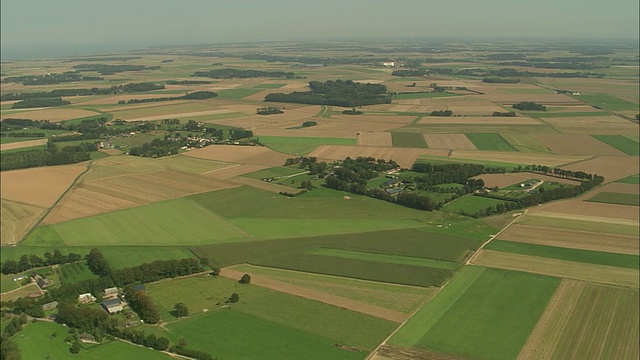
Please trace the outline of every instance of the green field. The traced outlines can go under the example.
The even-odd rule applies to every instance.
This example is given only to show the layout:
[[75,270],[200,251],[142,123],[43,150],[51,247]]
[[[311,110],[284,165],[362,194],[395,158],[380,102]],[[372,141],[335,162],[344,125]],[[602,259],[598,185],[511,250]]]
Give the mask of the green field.
[[287,84],[260,84],[256,86],[253,88],[260,89],[278,89],[286,85]]
[[495,207],[496,205],[501,203],[505,203],[505,201],[484,197],[478,196],[468,195],[459,198],[451,202],[444,205],[442,209],[446,211],[455,213],[472,215],[481,210],[491,206]]
[[620,135],[591,135],[596,139],[605,143],[623,152],[628,155],[636,156],[640,156],[640,144],[636,141],[624,136]]
[[427,145],[422,134],[418,133],[406,132],[397,132],[393,131],[395,132],[391,132],[392,138],[393,147],[425,148],[427,148]]
[[586,201],[593,202],[607,203],[623,205],[640,206],[640,195],[636,194],[630,194],[610,192],[601,192],[590,198]]
[[638,111],[638,105],[616,97],[611,95],[603,94],[595,94],[591,95],[579,95],[575,97],[593,106],[609,111],[634,110]]
[[538,153],[552,153],[548,148],[539,142],[529,135],[525,134],[520,134],[504,133],[499,135],[506,141],[516,150],[521,152]]
[[480,150],[505,151],[518,151],[508,143],[500,134],[492,133],[466,133],[465,136]]
[[288,154],[302,156],[307,155],[321,145],[356,145],[356,139],[352,138],[333,138],[311,137],[294,137],[272,136],[260,136],[259,139],[260,143],[276,151]]
[[343,297],[397,311],[408,313],[413,310],[434,292],[435,288],[424,289],[426,288],[369,281],[364,281],[356,279],[318,274],[264,267],[245,264],[241,264],[232,267],[233,270],[264,277],[337,296]]
[[640,236],[640,231],[637,226],[598,222],[594,222],[579,220],[555,218],[551,217],[531,216],[526,216],[519,221],[520,224],[527,225],[562,229],[595,232],[607,234],[611,234],[631,236]]
[[615,182],[623,183],[636,184],[640,184],[640,174],[635,174],[637,175],[632,175],[618,180]]
[[429,267],[450,270],[455,270],[459,268],[459,264],[453,262],[405,256],[378,254],[374,253],[358,252],[325,248],[320,248],[308,251],[309,254],[352,259],[367,260],[388,263],[410,265]]
[[218,98],[223,99],[241,99],[248,96],[253,95],[261,91],[256,89],[246,89],[238,88],[236,89],[227,89],[218,91]]
[[413,93],[397,93],[393,95],[393,100],[406,100],[413,99],[432,98],[443,97],[456,96],[457,94],[450,93],[444,92],[417,92]]
[[[451,354],[476,359],[515,359],[528,338],[558,285],[561,281],[555,278],[493,269],[475,270],[470,271],[465,268],[459,275],[462,279],[453,281],[411,321],[393,337],[391,342],[406,347],[416,347],[440,353]],[[449,286],[453,286],[453,290],[445,292]],[[438,300],[442,296],[444,300]]]
[[[172,358],[160,352],[119,341],[112,341],[99,345],[83,344],[84,350],[79,353],[74,355],[69,352],[70,345],[65,343],[65,339],[68,335],[69,330],[67,327],[54,323],[38,321],[40,322],[26,324],[22,331],[15,335],[12,340],[19,348],[23,359],[68,359],[91,360],[111,358],[118,359],[161,360],[168,360]],[[56,333],[55,337],[51,336]]]
[[635,255],[622,254],[603,252],[575,249],[556,247],[525,243],[499,240],[493,240],[483,249],[500,251],[519,254],[536,256],[564,260],[588,263],[621,267],[635,269],[639,269],[639,257]]
[[0,144],[16,143],[19,142],[35,140],[46,139],[45,137],[8,137],[4,136],[6,137],[0,137]]

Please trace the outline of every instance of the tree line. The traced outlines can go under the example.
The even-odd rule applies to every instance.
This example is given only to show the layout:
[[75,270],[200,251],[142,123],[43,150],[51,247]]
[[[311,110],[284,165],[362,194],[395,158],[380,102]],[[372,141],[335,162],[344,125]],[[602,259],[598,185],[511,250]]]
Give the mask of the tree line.
[[[128,104],[144,103],[157,102],[171,101],[178,100],[201,100],[213,98],[219,95],[215,92],[207,91],[198,91],[196,92],[188,93],[182,96],[172,97],[145,98],[143,99],[131,99],[126,102]],[[125,103],[122,99],[119,103]]]
[[513,108],[524,111],[547,111],[546,106],[532,102],[525,101],[523,102],[517,103],[512,105]]
[[105,79],[101,77],[89,76],[85,76],[76,71],[70,71],[72,72],[54,73],[42,75],[31,75],[8,77],[3,80],[4,83],[8,83],[12,82],[17,83],[21,83],[25,86],[38,85],[48,85],[71,82],[92,81],[99,81]]
[[378,104],[391,103],[391,94],[387,92],[386,86],[379,84],[367,84],[355,82],[351,80],[331,80],[323,82],[313,81],[309,82],[310,91],[304,92],[293,92],[288,94],[280,93],[273,93],[269,94],[265,97],[265,101],[280,102],[298,103],[320,105],[330,105],[348,107],[354,108],[358,106]]
[[78,71],[97,72],[103,75],[111,75],[122,72],[135,71],[156,70],[160,68],[160,66],[131,65],[120,65],[98,64],[80,64],[72,67]]
[[42,150],[36,149],[4,153],[2,155],[2,160],[0,163],[0,171],[19,169],[44,166],[49,166],[71,164],[91,160],[90,151],[97,151],[97,145],[90,143],[85,143],[74,146],[66,146],[59,149],[51,140],[47,144],[47,148]]
[[83,256],[72,252],[64,256],[58,249],[54,249],[53,253],[49,252],[45,252],[42,257],[35,254],[23,254],[18,261],[12,260],[11,259],[7,260],[2,263],[1,271],[3,275],[16,274],[31,269],[47,266],[71,263],[81,260]]
[[52,98],[70,96],[108,95],[113,94],[145,92],[164,89],[164,85],[147,82],[141,83],[131,83],[123,85],[115,85],[108,88],[94,88],[64,89],[56,89],[51,91],[47,91],[20,93],[5,93],[0,96],[0,101],[20,100],[42,98]]
[[70,104],[70,102],[62,99],[58,97],[59,98],[50,98],[31,98],[19,101],[11,105],[11,109],[31,108],[42,107],[55,107],[62,106]]
[[250,78],[262,77],[281,78],[285,78],[289,79],[294,77],[294,72],[274,71],[266,71],[246,69],[236,69],[226,68],[224,69],[218,69],[206,71],[200,71],[196,72],[191,76],[200,77],[206,77],[218,79]]

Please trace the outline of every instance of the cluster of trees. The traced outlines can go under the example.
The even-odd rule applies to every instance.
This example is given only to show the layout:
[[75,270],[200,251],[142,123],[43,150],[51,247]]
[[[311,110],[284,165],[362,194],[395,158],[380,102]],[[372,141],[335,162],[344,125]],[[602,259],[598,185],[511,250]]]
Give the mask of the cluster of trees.
[[155,158],[171,155],[178,154],[179,150],[181,146],[180,142],[175,141],[167,139],[160,139],[156,138],[150,142],[142,145],[138,147],[134,147],[130,148],[128,154],[134,156],[148,157]]
[[301,126],[304,127],[310,127],[318,125],[316,121],[306,121],[304,122],[303,122]]
[[364,112],[354,109],[356,108],[351,108],[353,109],[344,110],[343,109],[342,114],[351,115],[360,115]]
[[[213,98],[219,95],[215,92],[207,91],[195,91],[197,92],[188,93],[182,96],[172,97],[144,98],[146,99],[131,99],[126,102],[128,104],[142,103],[157,102],[169,101],[178,100],[201,100]],[[124,100],[122,100],[118,103],[124,103]]]
[[240,69],[236,69],[226,68],[224,69],[218,69],[214,70],[204,71],[195,72],[192,76],[201,77],[206,77],[220,79],[247,78],[265,77],[278,78],[294,78],[294,72],[272,71],[248,70]]
[[563,178],[572,179],[580,181],[587,180],[592,180],[596,175],[587,173],[583,171],[576,171],[568,170],[560,168],[551,168],[547,166],[541,165],[528,165],[523,168],[526,172],[527,171]]
[[193,85],[208,84],[212,84],[213,82],[212,81],[202,80],[169,80],[165,82],[169,85]]
[[318,81],[312,81],[308,84],[312,91],[304,92],[293,92],[288,94],[280,93],[275,93],[269,94],[265,97],[265,101],[282,102],[298,103],[320,105],[331,105],[347,107],[353,107],[376,104],[391,103],[391,94],[387,92],[386,86],[379,84],[367,84],[355,82],[351,80],[330,80],[323,83]]
[[423,76],[427,75],[428,71],[425,69],[400,69],[398,70],[394,70],[391,75],[394,76],[406,77]]
[[252,131],[240,128],[232,128],[234,129],[229,129],[229,131],[230,139],[234,141],[237,140],[241,139],[250,138],[254,135]]
[[2,269],[1,267],[2,274],[8,275],[9,274],[16,274],[30,269],[53,265],[63,264],[75,262],[82,259],[81,255],[72,252],[64,256],[59,250],[55,249],[53,253],[47,252],[44,253],[43,257],[33,254],[23,254],[18,261],[12,260],[7,260],[2,263]]
[[328,188],[364,195],[370,195],[366,186],[368,181],[379,176],[379,172],[386,171],[399,167],[396,162],[392,160],[387,161],[383,159],[377,159],[370,157],[359,157],[355,159],[348,158],[344,159],[338,166],[333,169],[332,173],[325,177],[325,182]]
[[128,285],[123,290],[123,294],[130,308],[137,313],[141,320],[149,324],[155,324],[159,322],[160,318],[160,314],[155,304],[151,298],[142,291],[136,291],[133,287],[133,285]]
[[510,84],[515,84],[520,82],[520,80],[518,79],[511,78],[491,77],[484,77],[482,81],[486,83]]
[[96,72],[100,73],[102,75],[111,75],[122,72],[132,71],[155,70],[159,69],[160,66],[131,65],[119,65],[97,64],[80,64],[73,67],[79,71]]
[[469,182],[470,178],[487,172],[485,166],[477,164],[441,164],[419,163],[415,163],[410,170],[421,174],[414,177],[413,181],[417,183],[417,188],[425,190],[432,186],[448,183],[454,183],[477,187],[480,185],[484,186],[484,182],[480,183],[475,181]]
[[62,83],[86,81],[99,81],[105,79],[101,77],[84,76],[76,71],[70,71],[72,72],[56,73],[41,75],[30,75],[10,77],[5,78],[2,82],[11,83],[9,82],[20,83],[26,86],[35,85],[49,85]]
[[3,153],[0,165],[0,171],[10,170],[34,167],[59,165],[76,163],[84,161],[90,160],[90,155],[89,151],[97,150],[96,144],[85,143],[78,146],[66,146],[59,150],[53,142],[48,142],[47,149],[41,150],[35,149],[16,152]]
[[260,115],[261,115],[281,114],[285,112],[283,111],[278,107],[269,106],[265,107],[258,107],[256,113]]
[[19,349],[10,339],[15,334],[22,330],[23,325],[27,323],[27,319],[25,315],[18,317],[13,317],[7,324],[4,329],[0,338],[0,359],[5,360],[21,360],[21,353]]
[[47,120],[36,120],[24,119],[6,118],[0,122],[0,131],[4,132],[5,131],[19,130],[25,128],[53,130],[59,130],[64,128],[60,124],[56,123],[52,123]]
[[505,112],[493,112],[492,116],[495,117],[515,117],[516,115],[516,113],[512,111],[509,111]]
[[546,111],[546,106],[532,102],[528,102],[524,101],[526,102],[522,102],[512,105],[513,108],[524,111]]
[[52,97],[53,98],[31,98],[19,101],[13,104],[11,108],[14,109],[26,108],[45,107],[53,107],[62,106],[70,104],[70,102],[60,98],[56,98]]
[[123,85],[117,85],[106,88],[98,88],[62,89],[58,89],[50,91],[19,93],[8,93],[0,95],[0,101],[19,100],[41,98],[51,98],[69,96],[79,96],[102,95],[143,92],[165,89],[165,86],[148,82],[142,83],[131,83]]
[[6,133],[0,132],[0,137],[15,137],[19,138],[24,137],[45,137],[46,135],[45,133],[39,132],[18,132]]
[[453,112],[450,110],[439,110],[437,111],[432,111],[430,114],[430,116],[452,116]]
[[328,164],[325,162],[318,162],[316,157],[298,157],[296,158],[289,158],[285,161],[284,166],[289,166],[298,165],[302,169],[307,169],[311,175],[318,175],[318,177],[324,177],[328,169]]

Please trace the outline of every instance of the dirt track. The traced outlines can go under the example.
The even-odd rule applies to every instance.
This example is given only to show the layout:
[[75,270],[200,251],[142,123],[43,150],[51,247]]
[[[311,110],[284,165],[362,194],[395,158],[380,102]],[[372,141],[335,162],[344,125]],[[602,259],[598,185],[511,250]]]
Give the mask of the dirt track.
[[[338,296],[332,295],[326,293],[305,288],[270,279],[265,277],[252,275],[251,276],[251,283],[255,285],[286,293],[332,305],[373,316],[398,323],[403,322],[408,316],[407,314],[364,303]],[[244,273],[239,271],[225,268],[220,270],[220,275],[235,280],[240,279]]]

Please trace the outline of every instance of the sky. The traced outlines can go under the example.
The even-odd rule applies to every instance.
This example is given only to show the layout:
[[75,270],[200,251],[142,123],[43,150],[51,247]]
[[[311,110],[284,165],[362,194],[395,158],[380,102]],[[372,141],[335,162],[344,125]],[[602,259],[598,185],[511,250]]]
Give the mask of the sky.
[[58,56],[65,52],[136,49],[152,46],[206,44],[281,40],[303,40],[353,38],[487,37],[570,38],[608,38],[639,39],[639,0],[372,0],[107,0],[1,0],[0,5],[0,44],[3,58],[21,52],[43,53]]

